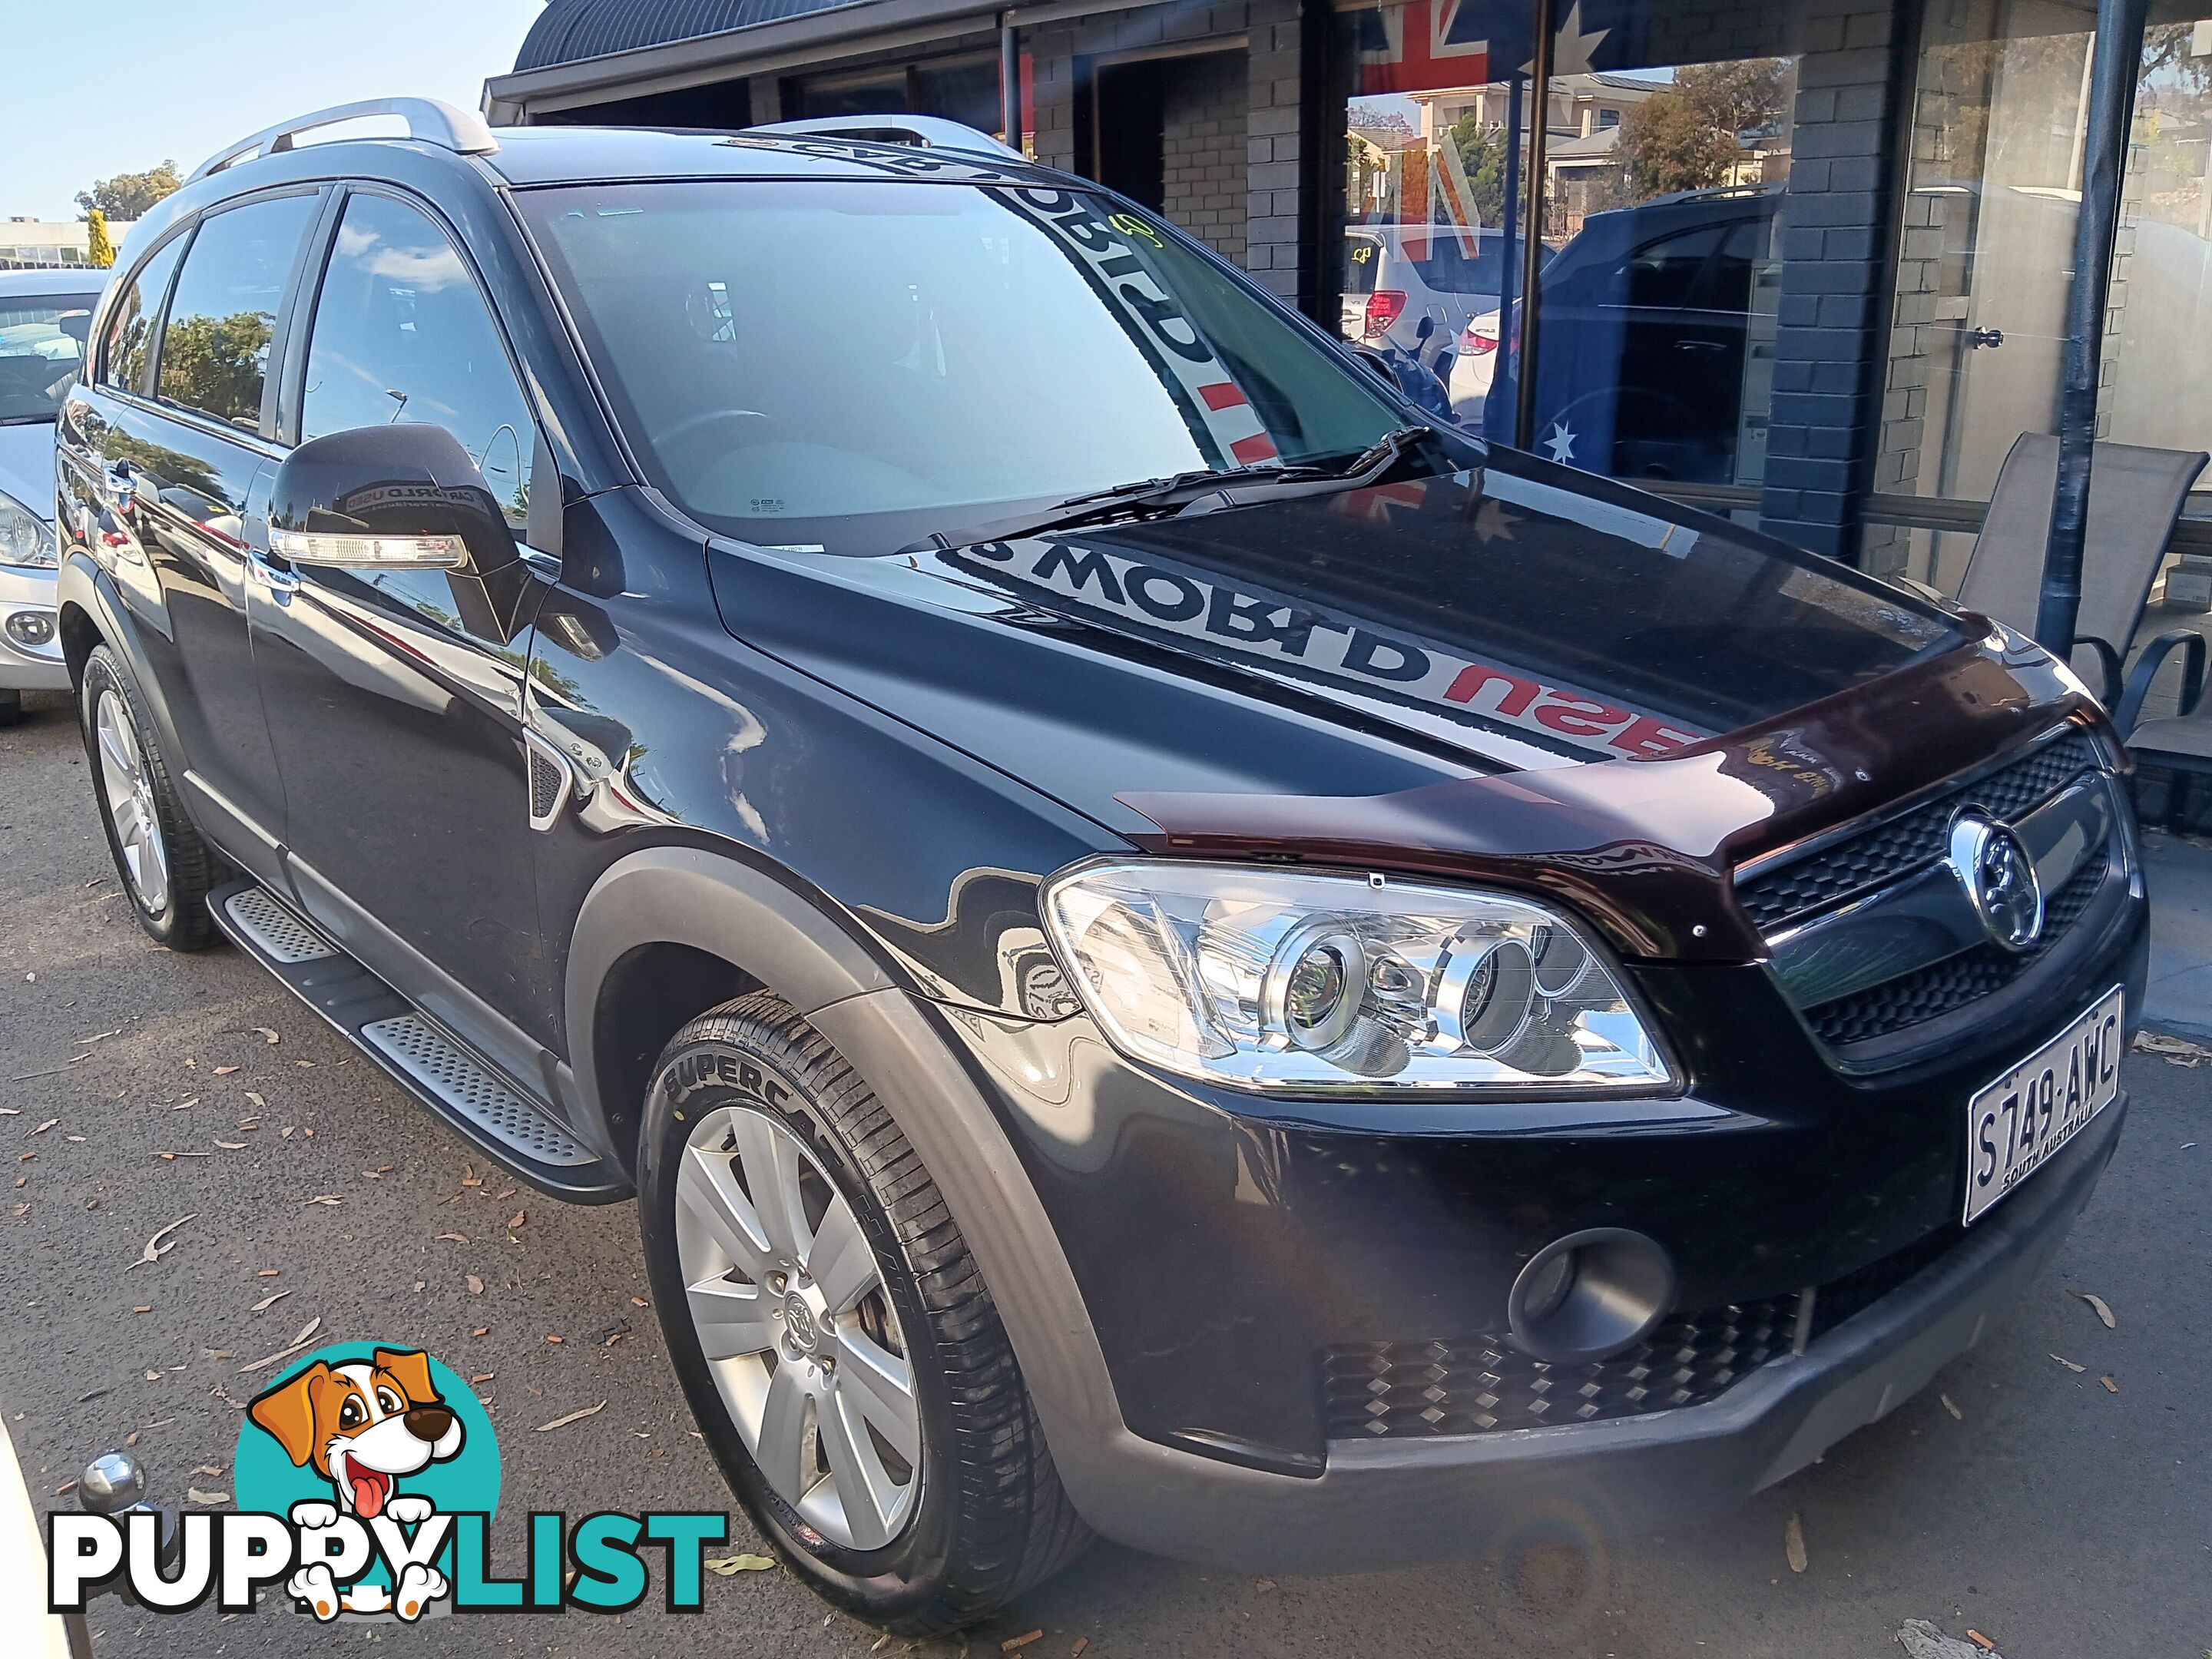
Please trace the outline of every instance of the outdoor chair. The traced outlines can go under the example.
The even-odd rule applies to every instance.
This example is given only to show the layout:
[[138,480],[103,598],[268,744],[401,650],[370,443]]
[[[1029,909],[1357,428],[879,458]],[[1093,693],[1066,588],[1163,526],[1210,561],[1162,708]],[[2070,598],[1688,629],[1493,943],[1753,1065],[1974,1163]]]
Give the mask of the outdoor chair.
[[[2085,649],[2098,659],[2100,695],[2108,702],[2123,690],[2125,658],[2190,487],[2211,458],[2206,454],[2099,441],[2094,448],[2075,652],[2077,671]],[[2002,466],[1956,601],[2029,635],[2034,634],[2057,475],[2059,441],[2055,436],[2025,433],[2016,440]]]

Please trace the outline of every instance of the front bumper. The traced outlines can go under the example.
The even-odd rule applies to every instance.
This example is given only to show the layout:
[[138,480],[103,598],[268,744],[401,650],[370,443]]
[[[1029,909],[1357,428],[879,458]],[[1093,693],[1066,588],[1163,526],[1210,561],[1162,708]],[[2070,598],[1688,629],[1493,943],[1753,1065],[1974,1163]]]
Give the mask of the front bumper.
[[[0,690],[67,690],[71,684],[58,630],[57,570],[0,565]],[[52,629],[46,641],[35,647],[25,644],[9,632],[9,619],[22,612],[43,617]]]
[[1055,1462],[1074,1504],[1095,1530],[1132,1547],[1244,1571],[1343,1572],[1472,1555],[1533,1522],[1561,1521],[1603,1532],[1644,1530],[1726,1511],[1807,1464],[1850,1431],[1887,1414],[1982,1338],[1990,1323],[2044,1267],[2087,1201],[2118,1140],[2127,1102],[2123,1097],[2043,1170],[1921,1273],[1790,1357],[1765,1364],[1711,1403],[1635,1418],[1443,1439],[1330,1443],[1324,1469],[1312,1480],[1279,1475],[1181,1453],[1121,1430],[1104,1431],[1048,1411],[1046,1425]]

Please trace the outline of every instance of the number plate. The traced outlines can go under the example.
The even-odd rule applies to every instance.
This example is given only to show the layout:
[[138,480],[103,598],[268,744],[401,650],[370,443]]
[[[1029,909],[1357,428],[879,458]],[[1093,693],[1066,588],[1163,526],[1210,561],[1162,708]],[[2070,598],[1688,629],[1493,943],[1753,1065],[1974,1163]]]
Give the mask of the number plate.
[[2124,1038],[2123,993],[2117,986],[2043,1048],[1978,1091],[1968,1103],[1966,1116],[1968,1170],[1963,1222],[1970,1224],[2021,1183],[2117,1098]]

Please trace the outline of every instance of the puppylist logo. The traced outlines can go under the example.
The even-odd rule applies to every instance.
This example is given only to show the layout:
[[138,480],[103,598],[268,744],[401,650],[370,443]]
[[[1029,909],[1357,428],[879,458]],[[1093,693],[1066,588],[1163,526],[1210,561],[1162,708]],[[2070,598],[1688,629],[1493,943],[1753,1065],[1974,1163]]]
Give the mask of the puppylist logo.
[[702,1607],[701,1553],[728,1535],[726,1514],[597,1512],[573,1526],[561,1511],[531,1513],[524,1575],[495,1577],[489,1535],[501,1488],[501,1461],[493,1428],[480,1401],[449,1367],[420,1350],[355,1342],[325,1346],[252,1400],[240,1429],[233,1466],[238,1510],[183,1515],[177,1557],[164,1576],[159,1516],[149,1512],[114,1516],[57,1512],[49,1518],[49,1606],[55,1612],[81,1611],[88,1595],[118,1579],[145,1607],[180,1612],[213,1597],[222,1612],[252,1612],[258,1589],[280,1584],[292,1606],[319,1621],[394,1618],[408,1623],[450,1613],[627,1611],[643,1601],[659,1556],[668,1611],[696,1612]]

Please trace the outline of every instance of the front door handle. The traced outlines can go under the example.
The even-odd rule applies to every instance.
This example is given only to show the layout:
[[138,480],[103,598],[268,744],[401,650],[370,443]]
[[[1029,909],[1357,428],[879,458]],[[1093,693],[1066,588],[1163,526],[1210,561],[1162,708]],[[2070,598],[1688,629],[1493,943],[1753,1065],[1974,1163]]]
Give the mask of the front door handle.
[[265,551],[257,548],[249,550],[246,562],[250,576],[268,590],[279,605],[288,603],[291,595],[300,586],[300,578],[295,569],[273,562]]
[[100,487],[102,501],[110,512],[120,514],[130,513],[134,503],[135,479],[127,459],[118,461],[112,467],[102,465]]

